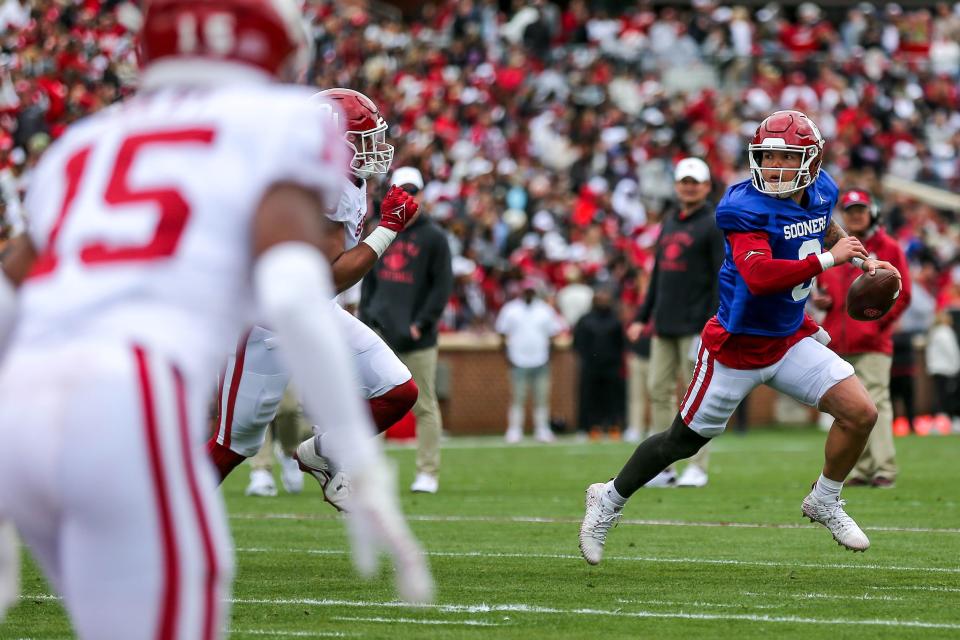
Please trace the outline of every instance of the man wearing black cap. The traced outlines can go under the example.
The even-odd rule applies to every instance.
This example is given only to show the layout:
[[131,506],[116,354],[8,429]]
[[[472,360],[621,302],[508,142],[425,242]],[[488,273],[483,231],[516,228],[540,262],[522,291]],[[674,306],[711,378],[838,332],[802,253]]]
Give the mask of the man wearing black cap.
[[[674,172],[675,190],[680,209],[665,216],[657,246],[656,259],[647,295],[626,335],[631,342],[637,341],[643,331],[652,323],[654,331],[651,347],[648,386],[652,417],[651,434],[668,429],[678,409],[677,396],[678,383],[683,387],[692,379],[701,330],[717,308],[718,298],[717,273],[724,258],[724,237],[716,225],[713,205],[708,199],[712,186],[709,166],[700,158],[688,157],[678,163]],[[678,477],[672,465],[649,482],[647,487],[701,487],[707,484],[708,447],[702,447]]]
[[906,258],[898,243],[886,233],[879,223],[879,211],[868,192],[861,190],[849,190],[840,199],[841,221],[846,231],[860,240],[870,256],[893,264],[901,273],[901,292],[892,309],[879,320],[870,322],[857,321],[847,315],[845,307],[846,294],[851,284],[863,271],[851,265],[841,265],[819,275],[812,299],[815,306],[827,312],[821,326],[832,336],[829,347],[853,365],[856,375],[860,378],[878,409],[878,418],[861,456],[846,482],[846,486],[868,485],[887,489],[893,486],[897,473],[892,427],[893,416],[890,395],[890,376],[893,348],[892,332],[897,321],[909,304],[911,297],[911,285]]
[[[417,473],[411,491],[436,494],[439,484],[441,417],[435,391],[437,359],[438,321],[451,295],[453,284],[451,252],[443,231],[422,213],[389,247],[363,281],[360,318],[379,333],[410,371],[419,390],[418,399],[413,409],[417,422]],[[390,182],[404,189],[419,201],[424,185],[421,172],[412,166],[395,169]]]

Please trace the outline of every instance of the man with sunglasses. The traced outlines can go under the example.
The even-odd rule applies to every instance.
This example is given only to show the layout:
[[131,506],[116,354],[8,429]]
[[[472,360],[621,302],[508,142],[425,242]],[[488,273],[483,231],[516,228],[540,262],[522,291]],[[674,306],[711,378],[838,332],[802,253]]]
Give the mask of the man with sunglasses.
[[[426,216],[420,215],[407,226],[403,234],[395,240],[363,281],[359,317],[380,334],[410,371],[419,390],[419,396],[413,410],[417,423],[417,474],[410,491],[436,494],[439,482],[441,418],[435,392],[435,381],[438,350],[437,343],[439,319],[452,292],[453,279],[450,249],[443,231]],[[413,167],[400,167],[393,172],[391,182],[404,190],[420,204],[424,185],[420,171]]]

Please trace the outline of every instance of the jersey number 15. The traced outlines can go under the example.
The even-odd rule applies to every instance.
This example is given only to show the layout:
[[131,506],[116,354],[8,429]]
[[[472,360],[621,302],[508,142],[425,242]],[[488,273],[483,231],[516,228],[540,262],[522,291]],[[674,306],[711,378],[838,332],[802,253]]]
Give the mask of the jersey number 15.
[[[214,130],[209,128],[192,128],[138,134],[127,137],[121,144],[102,196],[104,204],[111,208],[132,204],[151,203],[157,208],[159,214],[154,234],[145,244],[115,246],[95,240],[79,249],[79,261],[86,265],[153,260],[171,256],[175,251],[190,214],[189,204],[179,191],[172,187],[131,188],[128,181],[130,171],[138,154],[149,146],[196,145],[211,145],[214,139]],[[79,191],[93,145],[80,148],[67,159],[64,172],[66,187],[62,203],[43,250],[35,263],[29,277],[38,277],[51,273],[56,269],[59,259],[56,248],[58,237]],[[119,208],[116,213],[122,213],[125,209]]]

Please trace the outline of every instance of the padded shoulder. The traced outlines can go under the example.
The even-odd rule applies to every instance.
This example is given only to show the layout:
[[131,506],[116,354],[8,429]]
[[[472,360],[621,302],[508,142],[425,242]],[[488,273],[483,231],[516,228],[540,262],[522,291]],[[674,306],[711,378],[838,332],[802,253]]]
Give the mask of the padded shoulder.
[[747,232],[752,231],[767,230],[771,223],[771,210],[765,200],[770,198],[756,191],[749,180],[734,184],[728,188],[716,209],[716,222],[719,229],[726,231]]

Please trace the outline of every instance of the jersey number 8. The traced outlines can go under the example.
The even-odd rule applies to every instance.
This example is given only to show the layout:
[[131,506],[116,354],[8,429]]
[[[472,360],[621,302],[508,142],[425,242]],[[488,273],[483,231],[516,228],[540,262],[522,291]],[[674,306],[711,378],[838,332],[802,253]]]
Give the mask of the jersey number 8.
[[[804,241],[800,246],[798,258],[802,260],[806,258],[810,255],[819,254],[821,251],[821,245],[819,239],[812,239]],[[816,278],[812,278],[792,288],[792,293],[793,300],[800,302],[804,300],[809,296]]]

